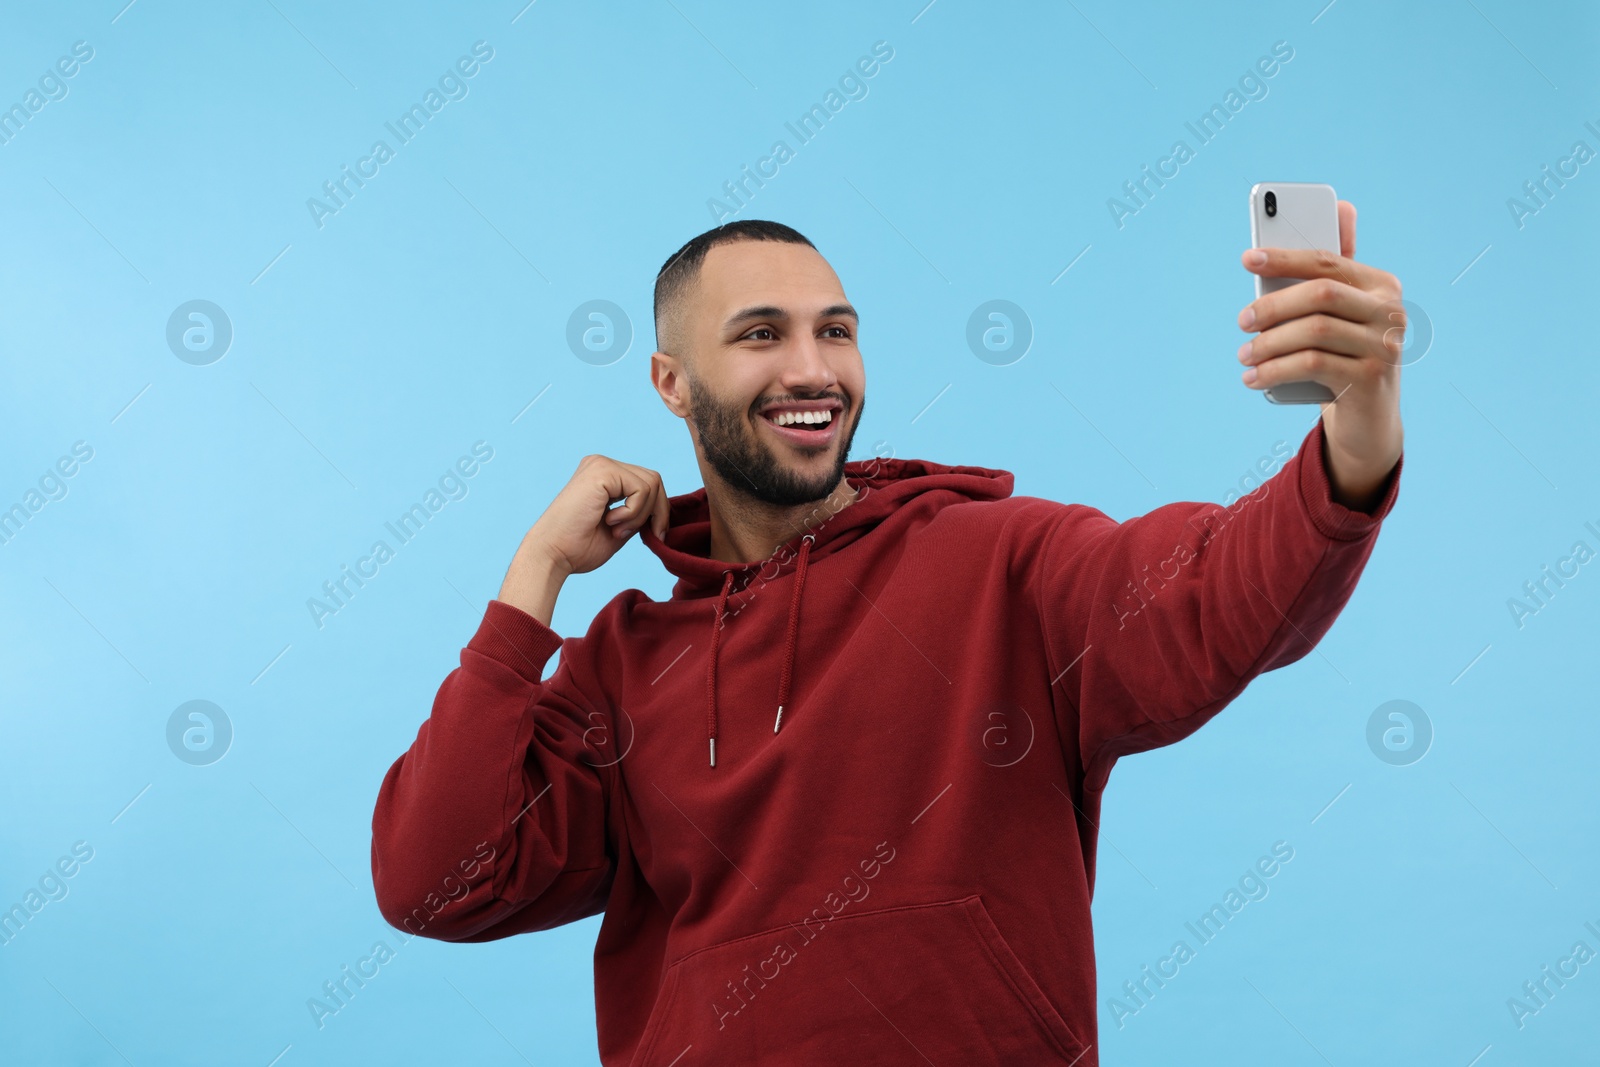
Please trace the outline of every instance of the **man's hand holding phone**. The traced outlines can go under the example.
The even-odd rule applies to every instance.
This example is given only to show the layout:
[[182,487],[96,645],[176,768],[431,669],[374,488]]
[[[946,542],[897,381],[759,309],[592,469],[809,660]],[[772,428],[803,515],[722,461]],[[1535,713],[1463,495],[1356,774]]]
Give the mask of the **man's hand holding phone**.
[[1325,385],[1336,398],[1321,405],[1330,475],[1335,500],[1352,510],[1369,511],[1381,500],[1381,491],[1404,448],[1399,406],[1400,368],[1406,325],[1399,280],[1392,274],[1355,260],[1356,211],[1352,202],[1338,200],[1340,255],[1323,249],[1256,248],[1242,254],[1244,268],[1263,277],[1290,277],[1306,281],[1255,298],[1239,315],[1239,327],[1258,334],[1239,348],[1238,359],[1247,366],[1242,379],[1250,388],[1265,389],[1285,383],[1309,380]]

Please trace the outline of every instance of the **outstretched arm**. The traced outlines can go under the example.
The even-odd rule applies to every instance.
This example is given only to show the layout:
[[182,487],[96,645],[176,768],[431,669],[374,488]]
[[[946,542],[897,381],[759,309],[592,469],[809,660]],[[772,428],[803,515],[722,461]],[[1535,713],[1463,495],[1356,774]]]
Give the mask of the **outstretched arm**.
[[1119,524],[1091,507],[1072,506],[1053,524],[1041,554],[1038,591],[1062,736],[1074,745],[1088,788],[1101,787],[1117,757],[1171,743],[1195,731],[1259,675],[1304,657],[1325,634],[1347,601],[1397,496],[1404,444],[1397,399],[1405,320],[1396,277],[1355,260],[1355,208],[1340,201],[1341,254],[1273,248],[1245,252],[1244,266],[1258,274],[1308,279],[1253,301],[1239,316],[1240,327],[1261,332],[1239,351],[1246,384],[1258,389],[1311,378],[1334,392],[1297,453],[1275,477],[1231,506],[1175,502]]

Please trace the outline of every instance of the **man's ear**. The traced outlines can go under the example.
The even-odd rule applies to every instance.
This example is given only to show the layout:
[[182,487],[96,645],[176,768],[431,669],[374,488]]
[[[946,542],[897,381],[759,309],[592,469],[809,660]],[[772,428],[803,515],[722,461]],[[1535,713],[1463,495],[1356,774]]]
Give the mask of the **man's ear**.
[[682,371],[682,363],[677,357],[658,349],[651,354],[651,380],[663,402],[673,414],[680,418],[687,418],[690,409],[687,392],[687,380]]

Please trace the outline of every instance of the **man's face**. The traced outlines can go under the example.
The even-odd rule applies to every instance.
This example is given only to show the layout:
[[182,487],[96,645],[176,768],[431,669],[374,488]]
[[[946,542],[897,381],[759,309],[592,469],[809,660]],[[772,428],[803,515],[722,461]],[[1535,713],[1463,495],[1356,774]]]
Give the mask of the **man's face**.
[[[839,485],[854,433],[864,407],[864,369],[856,341],[857,319],[834,273],[822,256],[809,246],[767,241],[740,241],[711,248],[687,300],[683,334],[688,352],[678,354],[682,380],[657,380],[671,408],[686,417],[704,458],[730,488],[775,506],[797,506],[825,498]],[[793,421],[798,412],[811,422]]]

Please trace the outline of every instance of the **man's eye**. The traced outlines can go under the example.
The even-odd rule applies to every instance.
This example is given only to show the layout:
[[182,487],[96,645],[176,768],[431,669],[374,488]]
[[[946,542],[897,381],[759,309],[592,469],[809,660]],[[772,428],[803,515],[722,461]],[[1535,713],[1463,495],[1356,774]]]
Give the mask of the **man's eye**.
[[[767,327],[758,327],[751,331],[745,335],[746,339],[754,338],[756,334],[763,333],[771,335],[773,331]],[[769,339],[767,338],[756,338],[759,339]]]
[[830,331],[838,331],[838,336],[845,338],[849,338],[850,334],[848,328],[843,326],[834,326],[827,328]]

